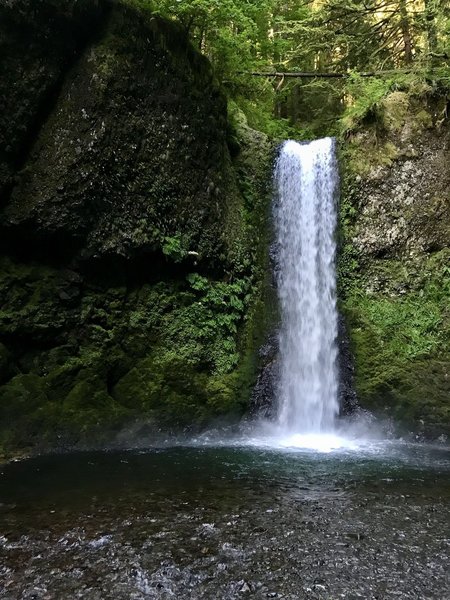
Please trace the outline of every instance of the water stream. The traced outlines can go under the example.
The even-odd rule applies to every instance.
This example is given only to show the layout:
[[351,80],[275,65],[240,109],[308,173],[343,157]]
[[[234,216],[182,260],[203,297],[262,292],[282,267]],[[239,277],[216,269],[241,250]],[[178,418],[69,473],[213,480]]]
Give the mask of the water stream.
[[286,433],[301,434],[333,433],[338,407],[337,395],[336,348],[337,326],[335,259],[335,247],[337,167],[334,155],[334,142],[330,137],[305,144],[288,140],[281,149],[276,168],[277,203],[275,213],[278,253],[278,288],[282,319],[280,342],[281,373],[279,388],[279,425]]

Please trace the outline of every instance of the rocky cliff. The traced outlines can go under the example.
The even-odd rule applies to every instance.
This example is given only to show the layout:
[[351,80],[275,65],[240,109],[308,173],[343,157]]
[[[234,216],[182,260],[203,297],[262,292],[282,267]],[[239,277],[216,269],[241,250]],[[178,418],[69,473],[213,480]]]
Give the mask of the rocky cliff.
[[349,323],[356,368],[356,385],[361,404],[379,413],[392,416],[412,429],[434,436],[450,432],[450,416],[450,150],[449,106],[445,90],[426,88],[416,92],[412,90],[394,91],[382,100],[357,128],[350,133],[342,148],[343,186],[341,210],[340,294],[342,307]]
[[264,315],[263,291],[267,199],[263,173],[269,173],[270,147],[265,137],[250,130],[241,118],[228,119],[226,100],[215,82],[209,62],[195,51],[176,25],[119,2],[10,0],[0,6],[0,140],[0,241],[0,445],[7,448],[30,444],[76,443],[93,438],[100,441],[127,423],[136,421],[172,427],[205,422],[223,414],[239,414],[245,409],[256,366],[255,352]]
[[[267,322],[275,312],[268,262],[271,146],[265,136],[250,129],[235,106],[230,113],[207,60],[194,50],[179,27],[127,2],[108,0],[3,0],[0,9],[0,449],[105,442],[128,425],[142,429],[197,427],[219,418],[239,417],[248,407]],[[340,307],[350,334],[350,348],[345,347],[346,387],[340,392],[352,402],[350,354],[355,358],[355,383],[361,405],[435,437],[449,431],[450,295],[449,104],[446,90],[424,87],[394,91],[377,104],[347,134],[341,151],[342,175],[339,268]],[[269,415],[274,380],[261,378],[256,389]],[[262,352],[259,360],[275,370],[273,352]]]

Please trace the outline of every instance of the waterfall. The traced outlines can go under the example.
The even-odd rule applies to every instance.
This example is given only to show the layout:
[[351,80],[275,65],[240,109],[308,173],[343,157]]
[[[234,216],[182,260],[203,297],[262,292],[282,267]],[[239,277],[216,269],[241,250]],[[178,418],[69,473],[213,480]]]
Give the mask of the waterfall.
[[278,252],[277,284],[281,310],[280,349],[281,370],[279,384],[278,424],[283,431],[294,433],[319,433],[332,431],[338,410],[337,391],[337,324],[335,254],[336,196],[338,177],[333,138],[326,138],[309,143],[285,142],[278,158],[275,175],[277,194],[275,205],[275,218]]

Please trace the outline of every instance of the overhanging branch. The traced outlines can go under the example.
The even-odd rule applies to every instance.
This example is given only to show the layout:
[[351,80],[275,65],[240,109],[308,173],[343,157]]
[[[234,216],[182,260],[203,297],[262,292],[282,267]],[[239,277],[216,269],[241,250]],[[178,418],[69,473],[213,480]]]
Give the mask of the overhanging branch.
[[257,72],[243,73],[240,74],[248,74],[252,76],[258,77],[291,78],[312,78],[319,77],[336,78],[340,78],[347,77],[347,74],[337,73],[326,73],[304,72]]
[[[280,72],[276,71],[270,72],[255,72],[239,72],[243,75],[248,75],[256,77],[279,78],[348,78],[351,73],[319,72]],[[412,72],[412,69],[396,69],[398,70],[375,71],[358,73],[359,76],[364,77],[374,77],[392,74],[408,74]]]

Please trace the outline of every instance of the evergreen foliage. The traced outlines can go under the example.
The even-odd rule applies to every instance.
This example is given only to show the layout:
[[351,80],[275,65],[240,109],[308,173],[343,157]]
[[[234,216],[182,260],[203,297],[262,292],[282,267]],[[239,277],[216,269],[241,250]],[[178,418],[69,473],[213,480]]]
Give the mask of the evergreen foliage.
[[[359,86],[365,97],[371,96],[376,103],[380,93],[391,88],[395,81],[402,78],[401,69],[413,70],[420,79],[448,78],[450,65],[450,8],[445,0],[309,0],[300,2],[295,0],[139,0],[140,4],[157,13],[180,22],[197,47],[212,60],[217,76],[227,90],[228,96],[234,99],[246,113],[251,125],[257,126],[270,135],[287,137],[294,127],[297,137],[325,134],[336,134],[341,128],[336,126],[336,118],[349,107],[353,116],[358,109],[353,106],[354,102],[361,104],[360,96],[355,101],[355,73],[385,71],[393,71],[387,79],[383,76]],[[350,75],[348,81],[332,79],[281,80],[251,77],[250,73],[255,70],[262,72],[336,72]],[[430,74],[430,69],[441,69],[439,74]]]

